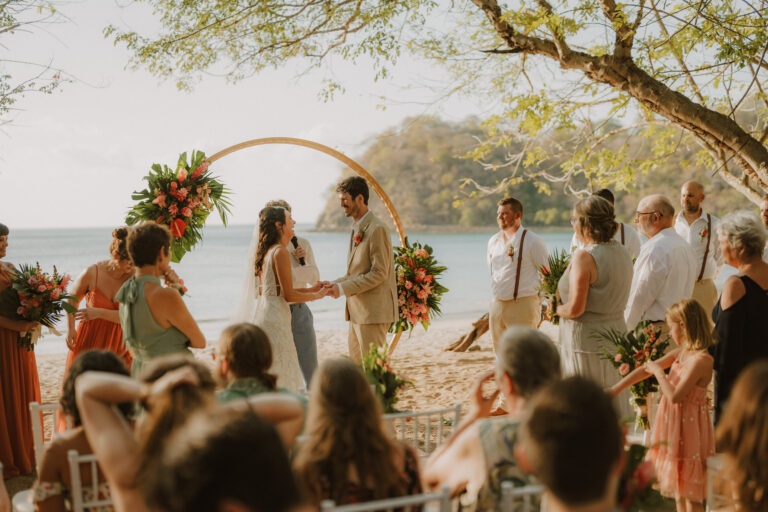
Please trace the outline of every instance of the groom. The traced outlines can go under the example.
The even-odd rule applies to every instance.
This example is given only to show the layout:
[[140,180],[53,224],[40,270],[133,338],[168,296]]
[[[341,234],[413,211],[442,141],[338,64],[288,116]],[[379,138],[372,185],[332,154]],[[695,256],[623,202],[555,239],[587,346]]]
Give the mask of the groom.
[[346,215],[354,220],[350,237],[347,274],[333,283],[326,283],[331,289],[329,293],[332,297],[346,296],[346,309],[345,318],[350,322],[348,340],[350,357],[359,362],[372,343],[378,346],[385,346],[388,326],[397,319],[397,296],[393,254],[389,230],[368,208],[369,188],[363,177],[354,176],[341,181],[335,190],[339,193],[340,204]]

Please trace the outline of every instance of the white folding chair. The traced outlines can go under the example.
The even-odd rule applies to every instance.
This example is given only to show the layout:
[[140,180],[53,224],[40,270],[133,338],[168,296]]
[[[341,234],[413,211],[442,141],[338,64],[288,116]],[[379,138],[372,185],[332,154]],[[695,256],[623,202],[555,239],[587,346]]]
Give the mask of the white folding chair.
[[[60,431],[56,419],[56,415],[60,408],[60,404],[42,404],[33,401],[29,403],[30,414],[31,418],[36,467],[39,472],[45,449],[48,445]],[[66,416],[66,429],[72,429],[72,424],[71,417]]]
[[12,503],[12,510],[15,512],[34,512],[35,507],[33,501],[33,490],[25,490],[17,493],[13,496]]
[[[104,493],[100,487],[107,484],[103,481],[98,480],[100,475],[96,456],[92,454],[85,455],[81,455],[75,450],[69,450],[67,455],[71,481],[71,490],[72,512],[82,512],[86,510],[100,510],[105,507],[111,507],[113,503],[111,496],[104,498],[100,497]],[[93,499],[87,500],[84,497],[84,491],[81,474],[83,464],[87,466],[87,470],[90,471],[90,478],[91,482],[85,489],[91,488]]]
[[501,508],[502,512],[532,512],[540,510],[541,499],[544,489],[542,485],[531,485],[520,487],[516,487],[509,481],[504,481],[501,485]]
[[405,507],[421,507],[426,512],[451,512],[451,501],[449,488],[445,487],[441,492],[432,493],[428,493],[374,501],[358,504],[336,506],[334,500],[324,500],[321,504],[321,512],[393,512],[397,510],[418,510],[418,508],[412,508],[408,509]]
[[429,455],[449,437],[459,422],[461,413],[461,403],[457,403],[454,407],[430,410],[384,414],[383,419],[389,431],[393,433],[396,439],[403,441],[412,446],[424,457]]

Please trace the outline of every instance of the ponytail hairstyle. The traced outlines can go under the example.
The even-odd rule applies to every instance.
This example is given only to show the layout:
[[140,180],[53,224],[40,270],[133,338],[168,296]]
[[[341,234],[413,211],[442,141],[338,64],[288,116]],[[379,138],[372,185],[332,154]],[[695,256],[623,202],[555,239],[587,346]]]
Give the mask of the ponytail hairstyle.
[[259,237],[255,261],[255,275],[259,276],[263,269],[264,259],[269,248],[278,243],[280,236],[280,232],[275,224],[279,222],[284,225],[286,221],[286,209],[279,207],[266,207],[259,212]]
[[182,426],[193,413],[206,408],[215,401],[214,392],[216,384],[210,371],[205,364],[188,355],[174,354],[166,356],[159,357],[148,363],[139,377],[140,382],[152,384],[168,372],[186,366],[192,367],[199,379],[198,385],[182,384],[155,398],[150,404],[146,404],[147,414],[140,426],[138,433],[139,451],[141,460],[138,472],[139,482],[156,479],[163,470],[161,459],[164,445],[169,437],[178,427]]
[[247,322],[229,325],[222,333],[221,337],[223,344],[223,356],[226,360],[232,373],[237,379],[250,378],[255,378],[270,390],[277,391],[277,377],[269,372],[273,362],[273,353],[271,344],[268,335],[257,325]]
[[128,227],[120,227],[113,230],[112,235],[113,239],[110,243],[109,249],[112,256],[119,260],[127,261],[131,261],[131,259],[127,247],[127,239],[129,231]]

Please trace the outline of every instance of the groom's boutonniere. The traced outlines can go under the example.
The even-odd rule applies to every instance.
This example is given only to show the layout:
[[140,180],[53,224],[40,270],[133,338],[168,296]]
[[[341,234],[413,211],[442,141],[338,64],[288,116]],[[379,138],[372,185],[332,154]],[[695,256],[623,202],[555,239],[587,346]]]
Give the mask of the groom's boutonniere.
[[708,234],[707,228],[702,228],[702,229],[699,233],[699,237],[702,242],[707,236]]
[[509,245],[508,247],[507,254],[510,258],[512,258],[514,257],[515,249],[513,245]]
[[363,238],[363,233],[364,232],[360,231],[354,236],[353,241],[355,247],[359,245],[362,242]]

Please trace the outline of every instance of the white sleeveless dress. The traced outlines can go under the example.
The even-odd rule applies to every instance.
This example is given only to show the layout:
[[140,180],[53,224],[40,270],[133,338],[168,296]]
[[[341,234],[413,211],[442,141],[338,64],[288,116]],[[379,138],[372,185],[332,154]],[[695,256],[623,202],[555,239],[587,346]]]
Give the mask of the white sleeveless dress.
[[263,279],[261,295],[258,297],[253,322],[264,330],[268,336],[272,346],[273,354],[273,362],[270,373],[275,374],[278,378],[277,386],[296,392],[305,387],[291,330],[291,314],[289,305],[277,291],[277,281],[274,269],[274,255],[278,246],[276,245],[268,250],[264,263],[262,273]]

